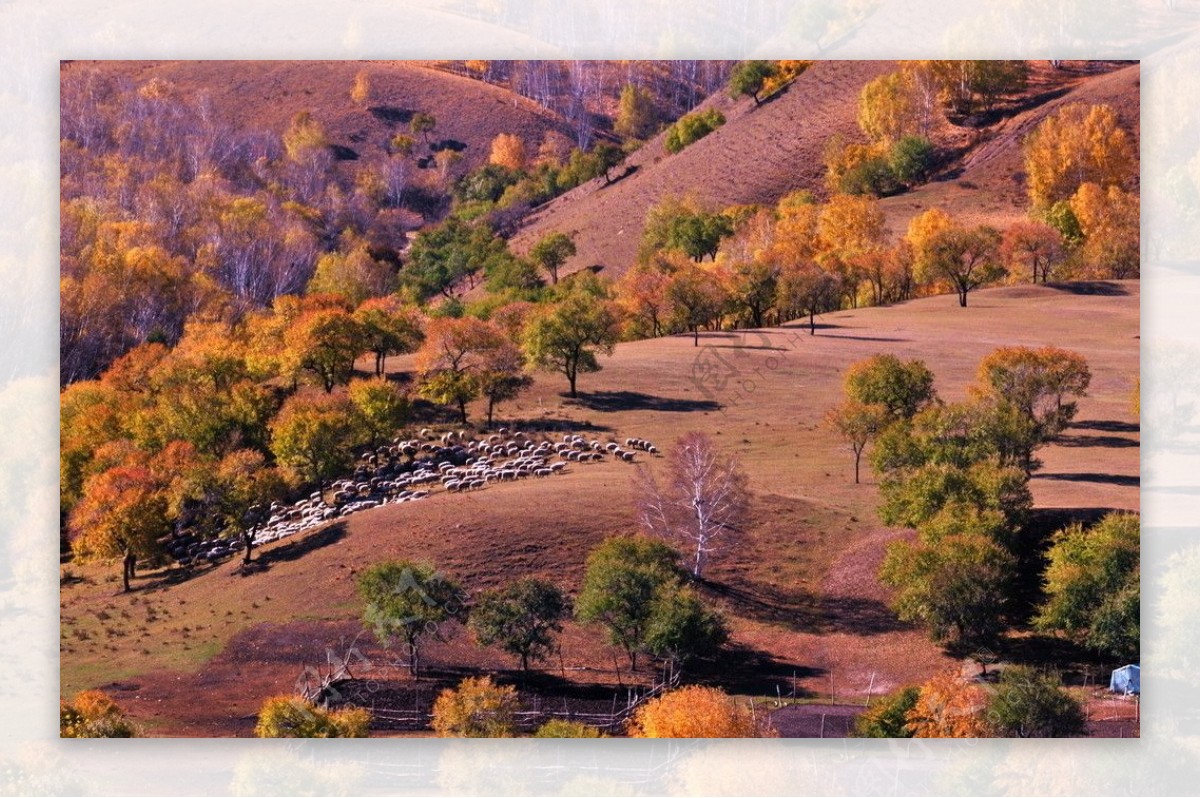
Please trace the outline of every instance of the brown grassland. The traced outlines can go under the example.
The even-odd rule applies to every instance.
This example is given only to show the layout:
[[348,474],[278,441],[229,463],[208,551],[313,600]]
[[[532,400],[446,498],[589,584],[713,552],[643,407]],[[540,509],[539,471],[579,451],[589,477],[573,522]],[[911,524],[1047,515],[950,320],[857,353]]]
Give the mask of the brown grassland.
[[[684,433],[702,429],[745,464],[753,494],[753,517],[738,545],[713,562],[702,591],[729,617],[733,641],[720,661],[696,670],[694,678],[742,695],[823,698],[859,704],[867,694],[921,681],[954,663],[921,630],[896,622],[876,573],[886,542],[912,532],[882,527],[876,517],[877,492],[870,476],[854,485],[852,456],[821,420],[840,399],[842,374],[850,363],[881,351],[924,360],[937,376],[937,392],[946,400],[962,399],[979,359],[1001,345],[1063,345],[1086,356],[1094,378],[1064,439],[1039,451],[1044,464],[1031,481],[1036,513],[1050,526],[1068,514],[1093,517],[1099,509],[1139,509],[1139,426],[1129,401],[1139,365],[1139,283],[1128,281],[979,290],[964,310],[948,295],[890,306],[825,314],[812,337],[805,326],[701,334],[701,350],[685,335],[620,344],[599,373],[581,376],[579,399],[568,400],[562,378],[539,373],[531,390],[499,411],[504,423],[579,429],[597,436],[648,438],[663,449]],[[389,556],[427,560],[475,592],[518,576],[539,575],[577,592],[587,552],[605,536],[633,529],[632,466],[618,462],[571,465],[565,475],[373,509],[262,548],[260,574],[238,576],[236,561],[203,567],[186,579],[176,570],[144,572],[125,596],[110,566],[72,564],[61,594],[63,694],[97,686],[110,691],[151,734],[198,736],[249,735],[262,697],[291,690],[302,667],[324,663],[326,648],[342,649],[360,630],[355,573]],[[540,665],[530,690],[553,701],[568,696],[606,706],[617,688],[654,678],[648,668],[631,676],[598,631],[566,623],[560,656]],[[389,669],[388,689],[405,701],[428,702],[436,688],[473,671],[493,672],[504,682],[519,679],[510,657],[474,645],[458,627],[422,655],[431,669],[415,690],[407,677]],[[694,359],[717,358],[730,377],[724,388],[706,392],[693,378]],[[1047,661],[1046,645],[1014,646],[1032,662]],[[411,358],[395,357],[388,366],[401,379],[412,369]],[[368,643],[363,650],[377,664],[395,656]],[[1076,676],[1088,657],[1071,649],[1065,655]],[[969,173],[991,168],[981,149]],[[595,217],[600,235],[612,221],[602,211]],[[652,469],[663,461],[638,455]]]

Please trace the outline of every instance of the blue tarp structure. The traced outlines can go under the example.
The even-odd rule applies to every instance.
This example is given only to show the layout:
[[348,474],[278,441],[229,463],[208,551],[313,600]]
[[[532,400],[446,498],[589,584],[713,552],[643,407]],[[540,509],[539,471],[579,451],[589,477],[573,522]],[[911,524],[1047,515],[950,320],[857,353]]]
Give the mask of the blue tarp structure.
[[1112,671],[1110,682],[1110,691],[1126,694],[1140,694],[1140,665],[1132,664]]

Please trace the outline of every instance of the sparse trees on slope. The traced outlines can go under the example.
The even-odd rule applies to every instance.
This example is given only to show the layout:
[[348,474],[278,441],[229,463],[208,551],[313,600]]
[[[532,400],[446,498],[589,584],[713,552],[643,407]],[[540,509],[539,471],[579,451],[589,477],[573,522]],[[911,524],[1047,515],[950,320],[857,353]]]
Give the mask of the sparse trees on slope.
[[682,436],[668,455],[668,473],[666,483],[661,486],[648,469],[641,467],[635,480],[639,501],[638,518],[640,525],[649,533],[677,543],[690,559],[692,576],[699,578],[711,554],[733,545],[748,508],[747,478],[736,458],[720,454],[709,436],[699,431]]
[[303,314],[288,328],[284,335],[285,344],[293,353],[300,367],[316,376],[326,393],[331,393],[334,386],[348,382],[353,372],[354,361],[365,349],[365,341],[362,328],[346,310],[341,308],[311,310]]
[[356,409],[369,438],[368,442],[373,445],[388,438],[407,422],[411,407],[408,398],[396,385],[381,377],[353,380],[349,384],[347,394]]
[[[425,341],[417,356],[416,366],[420,382],[420,392],[432,401],[457,406],[463,423],[467,421],[467,404],[482,395],[484,371],[511,373],[511,357],[506,367],[497,359],[510,352],[512,345],[500,330],[487,323],[471,317],[433,319],[427,327]],[[498,385],[491,385],[496,396],[492,403],[501,398]]]
[[1095,183],[1084,183],[1070,200],[1069,208],[1077,222],[1084,241],[1080,252],[1087,274],[1105,278],[1121,279],[1136,278],[1140,273],[1140,201],[1137,195],[1112,185],[1105,190]]
[[622,89],[619,100],[617,116],[614,122],[614,131],[619,135],[629,139],[640,140],[650,137],[655,131],[659,123],[658,112],[651,94],[648,90],[627,83]]

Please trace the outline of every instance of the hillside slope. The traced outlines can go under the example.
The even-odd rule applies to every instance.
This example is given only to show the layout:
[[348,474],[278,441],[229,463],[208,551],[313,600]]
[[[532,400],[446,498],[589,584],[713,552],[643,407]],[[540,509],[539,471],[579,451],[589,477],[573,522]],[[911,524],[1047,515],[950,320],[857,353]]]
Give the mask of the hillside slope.
[[[804,188],[824,196],[822,152],[829,138],[839,134],[850,141],[863,139],[856,122],[858,97],[864,83],[895,68],[895,61],[830,61],[817,63],[780,95],[757,109],[746,99],[734,101],[720,92],[704,104],[720,109],[729,121],[720,129],[674,156],[667,156],[660,135],[628,159],[633,173],[607,187],[597,180],[557,199],[532,216],[513,244],[521,252],[549,231],[560,230],[575,235],[578,252],[564,271],[601,265],[606,275],[619,276],[635,259],[646,211],[665,194],[690,195],[715,207],[752,203],[772,204],[791,191]],[[1028,92],[1017,103],[1022,109],[986,128],[972,129],[945,126],[935,134],[940,144],[954,152],[934,181],[916,190],[882,200],[892,233],[900,234],[914,215],[935,205],[969,222],[1005,225],[1025,215],[1027,206],[1020,141],[1047,115],[1068,102],[1111,103],[1136,142],[1139,134],[1139,66],[1069,61],[1063,70],[1050,70],[1045,62],[1034,62]]]
[[[487,162],[492,138],[501,133],[518,134],[534,152],[549,131],[570,137],[572,129],[561,119],[516,94],[484,83],[406,61],[129,61],[93,62],[79,61],[64,65],[64,71],[94,69],[126,77],[138,85],[157,77],[174,83],[184,94],[208,93],[216,116],[238,129],[254,129],[282,133],[296,113],[307,111],[324,127],[332,145],[343,148],[341,157],[366,157],[382,155],[389,139],[398,132],[408,133],[410,119],[417,110],[433,114],[438,124],[430,139],[462,143],[463,160],[454,170],[459,174]],[[368,73],[371,93],[364,109],[351,101],[350,92],[359,71]]]

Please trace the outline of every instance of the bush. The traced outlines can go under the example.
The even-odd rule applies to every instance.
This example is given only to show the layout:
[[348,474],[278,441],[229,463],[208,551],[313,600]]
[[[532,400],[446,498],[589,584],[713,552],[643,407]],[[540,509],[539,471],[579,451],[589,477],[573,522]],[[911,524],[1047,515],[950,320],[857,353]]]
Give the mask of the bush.
[[705,111],[688,114],[682,117],[668,129],[664,144],[669,153],[676,154],[689,145],[709,134],[725,123],[725,116],[716,109],[709,109]]
[[913,733],[907,724],[907,716],[916,704],[920,691],[918,687],[907,687],[883,697],[856,718],[851,733],[852,738],[903,738],[912,737]]
[[719,689],[699,686],[689,686],[665,694],[649,701],[637,710],[627,726],[630,736],[648,738],[742,738],[774,736],[747,705],[740,703]]
[[439,737],[459,737],[482,738],[514,737],[515,733],[515,713],[518,702],[516,690],[511,686],[496,685],[491,678],[486,677],[469,677],[463,680],[457,689],[444,689],[435,702],[433,709],[432,727]]
[[608,736],[596,728],[578,721],[570,721],[559,719],[553,719],[544,724],[533,734],[533,738],[600,738]]
[[1015,666],[1005,670],[1001,675],[999,684],[989,703],[987,716],[990,724],[999,736],[1028,738],[1063,737],[1078,736],[1084,732],[1084,715],[1079,701],[1062,689],[1059,679],[1025,666]]
[[321,708],[298,696],[283,695],[268,699],[262,706],[254,732],[256,737],[265,738],[363,738],[368,736],[370,715],[367,710],[359,708],[328,710]]
[[137,728],[125,715],[122,709],[111,698],[99,690],[79,692],[71,702],[60,702],[60,738],[130,738],[139,736]]
[[905,136],[894,144],[890,153],[890,170],[895,180],[904,185],[911,186],[923,181],[928,175],[933,166],[935,154],[935,149],[928,139],[917,136]]

